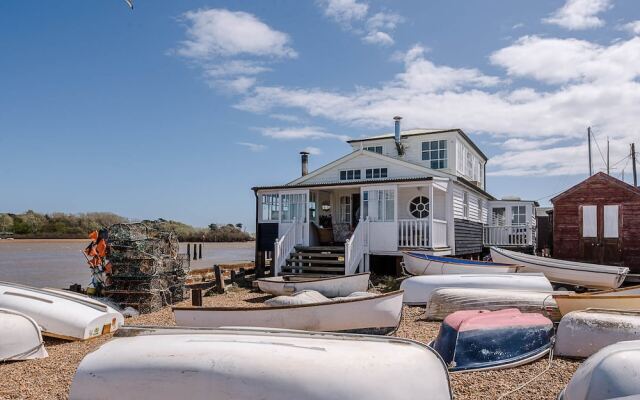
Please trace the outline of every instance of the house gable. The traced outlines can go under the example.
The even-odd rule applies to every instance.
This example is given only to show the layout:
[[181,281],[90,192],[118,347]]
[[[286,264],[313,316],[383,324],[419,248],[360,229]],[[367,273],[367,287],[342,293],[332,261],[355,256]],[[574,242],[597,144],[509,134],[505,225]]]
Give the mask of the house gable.
[[[612,185],[629,192],[630,195],[636,195],[640,201],[640,189],[628,184],[625,182],[610,176],[603,172],[598,172],[551,199],[551,203],[554,203],[580,191],[584,188],[588,187],[598,181],[601,185],[607,186]],[[592,191],[592,188],[587,189]]]
[[364,150],[357,150],[316,170],[287,184],[289,185],[312,184],[319,184],[333,182],[340,182],[340,171],[356,170],[360,170],[361,181],[366,182],[366,170],[370,169],[387,168],[386,178],[393,179],[424,177],[443,177],[448,178],[452,177],[448,174],[383,155]]

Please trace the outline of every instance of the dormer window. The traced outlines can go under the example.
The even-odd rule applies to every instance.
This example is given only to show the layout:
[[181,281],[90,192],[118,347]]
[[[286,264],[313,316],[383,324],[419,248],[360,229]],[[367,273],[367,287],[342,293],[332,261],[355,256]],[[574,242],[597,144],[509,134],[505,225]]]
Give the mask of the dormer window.
[[422,142],[422,160],[428,162],[427,166],[433,169],[438,169],[447,168],[447,140],[436,140],[432,141]]
[[380,154],[384,153],[383,152],[383,146],[371,146],[367,147],[364,147],[364,150],[369,151]]

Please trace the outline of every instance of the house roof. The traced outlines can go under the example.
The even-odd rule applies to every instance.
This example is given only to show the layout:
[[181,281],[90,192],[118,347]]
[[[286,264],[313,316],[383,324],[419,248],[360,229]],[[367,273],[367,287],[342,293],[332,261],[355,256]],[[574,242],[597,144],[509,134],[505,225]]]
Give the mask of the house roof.
[[553,210],[553,208],[551,207],[537,207],[535,213],[536,217],[547,217],[549,216],[548,212]]
[[[480,149],[466,134],[462,129],[456,128],[451,129],[414,129],[401,131],[401,138],[420,135],[426,135],[439,133],[452,132],[454,131],[459,133],[486,162],[489,158]],[[384,139],[395,139],[395,133],[385,133],[383,134],[348,140],[347,143],[354,143],[377,140]]]
[[636,187],[616,178],[613,177],[603,172],[599,172],[580,182],[558,195],[549,200],[553,203],[558,200],[576,191],[583,185],[588,182],[596,180],[604,180],[611,184],[616,185],[631,192],[635,194],[640,195],[640,188]]
[[339,181],[316,183],[289,184],[283,185],[253,187],[252,190],[256,191],[259,190],[283,189],[309,188],[335,186],[357,186],[365,184],[388,183],[400,183],[404,182],[427,181],[433,180],[433,177],[415,176],[416,177],[396,178],[368,179],[366,180]]

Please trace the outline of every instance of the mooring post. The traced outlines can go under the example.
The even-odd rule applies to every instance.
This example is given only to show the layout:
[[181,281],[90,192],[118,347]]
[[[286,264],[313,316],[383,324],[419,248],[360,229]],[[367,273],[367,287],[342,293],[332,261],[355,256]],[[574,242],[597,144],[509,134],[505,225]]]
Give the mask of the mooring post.
[[196,248],[197,244],[195,242],[193,245],[193,260],[197,260],[197,246]]
[[192,289],[191,292],[192,306],[198,306],[198,307],[202,306],[202,289]]
[[202,259],[202,251],[203,245],[201,242],[199,245],[199,259]]
[[213,270],[214,268],[214,273],[216,284],[216,292],[219,293],[224,293],[225,289],[225,285],[223,276],[219,265],[214,265]]
[[187,243],[187,255],[188,257],[186,258],[190,259],[190,243]]

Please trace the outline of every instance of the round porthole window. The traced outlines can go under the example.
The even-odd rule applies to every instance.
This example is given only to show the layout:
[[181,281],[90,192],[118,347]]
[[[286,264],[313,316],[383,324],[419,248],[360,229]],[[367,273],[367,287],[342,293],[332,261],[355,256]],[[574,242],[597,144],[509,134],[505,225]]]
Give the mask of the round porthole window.
[[413,217],[420,219],[429,217],[429,199],[424,196],[418,196],[411,200],[409,204],[409,211]]

